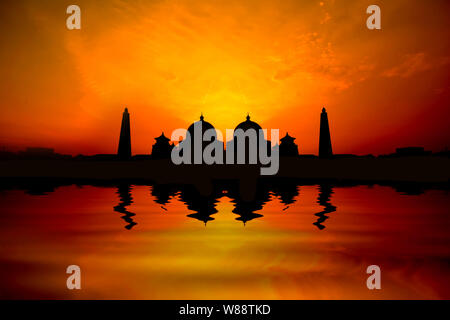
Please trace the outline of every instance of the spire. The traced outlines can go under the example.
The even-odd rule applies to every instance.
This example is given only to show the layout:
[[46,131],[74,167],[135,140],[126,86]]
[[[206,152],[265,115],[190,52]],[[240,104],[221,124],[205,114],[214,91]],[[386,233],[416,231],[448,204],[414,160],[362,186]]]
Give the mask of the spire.
[[118,155],[119,159],[124,160],[128,160],[132,157],[131,150],[131,146],[130,123],[130,115],[128,112],[128,108],[125,108],[124,112],[123,112],[121,128],[119,142],[118,151]]
[[326,111],[325,107],[323,107],[322,112],[322,113],[326,113]]
[[249,113],[247,113],[247,115],[246,120],[249,121],[250,119]]
[[330,133],[329,123],[327,114],[325,108],[323,108],[322,111],[320,119],[320,126],[319,147],[319,157],[322,158],[330,158],[333,156],[331,140]]
[[203,113],[201,113],[200,120],[201,121],[205,120],[204,119]]

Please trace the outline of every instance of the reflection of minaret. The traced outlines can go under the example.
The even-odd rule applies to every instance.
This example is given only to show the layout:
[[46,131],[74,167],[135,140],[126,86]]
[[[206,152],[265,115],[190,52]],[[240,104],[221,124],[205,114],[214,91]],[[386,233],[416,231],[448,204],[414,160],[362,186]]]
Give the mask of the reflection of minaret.
[[324,207],[324,209],[320,212],[315,214],[318,218],[316,222],[312,224],[317,226],[320,230],[324,229],[325,227],[322,223],[329,218],[326,214],[331,213],[336,211],[336,207],[331,204],[330,201],[331,195],[333,194],[333,190],[332,186],[328,185],[320,185],[319,188],[319,195],[317,201],[318,204]]
[[123,160],[127,160],[131,158],[131,145],[130,124],[130,120],[128,110],[126,107],[123,113],[120,136],[118,151],[118,155],[119,159]]
[[127,210],[127,206],[131,205],[133,203],[133,199],[131,193],[131,186],[128,184],[122,184],[117,187],[119,188],[118,189],[117,194],[119,195],[120,203],[116,206],[114,207],[114,211],[124,214],[121,218],[128,223],[125,227],[125,228],[129,230],[134,227],[133,226],[137,224],[132,218],[135,214]]
[[324,107],[322,110],[320,122],[320,127],[319,148],[319,157],[322,158],[329,158],[333,156],[331,142],[329,125],[327,113]]

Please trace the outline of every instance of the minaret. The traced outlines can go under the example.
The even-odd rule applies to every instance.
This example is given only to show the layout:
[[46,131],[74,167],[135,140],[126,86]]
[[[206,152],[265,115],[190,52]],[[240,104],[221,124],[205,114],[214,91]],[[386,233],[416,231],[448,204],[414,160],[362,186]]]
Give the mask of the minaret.
[[319,157],[322,158],[331,158],[333,155],[331,142],[329,125],[327,113],[325,108],[323,108],[322,111],[320,121],[320,127],[319,148]]
[[131,157],[131,146],[130,123],[130,119],[129,115],[128,110],[126,107],[123,113],[121,128],[119,144],[118,149],[118,158],[121,160],[129,160]]

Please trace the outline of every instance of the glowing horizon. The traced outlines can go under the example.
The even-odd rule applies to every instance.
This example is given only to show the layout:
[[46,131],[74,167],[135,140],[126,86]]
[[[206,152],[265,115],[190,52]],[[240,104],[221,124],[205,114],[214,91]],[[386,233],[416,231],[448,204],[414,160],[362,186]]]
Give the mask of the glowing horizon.
[[7,13],[0,23],[6,32],[2,34],[0,64],[4,74],[0,91],[3,105],[0,123],[0,145],[11,149],[38,146],[55,148],[56,152],[71,154],[116,153],[122,112],[126,106],[131,113],[132,154],[149,154],[155,138],[163,132],[169,137],[173,129],[188,127],[203,112],[205,119],[222,132],[236,127],[249,112],[253,121],[268,129],[278,128],[282,137],[287,131],[295,138],[301,154],[318,154],[320,110],[326,106],[329,116],[333,148],[336,153],[376,154],[393,152],[396,147],[419,146],[436,151],[444,149],[448,144],[450,45],[447,35],[449,3],[444,1],[429,3],[401,0],[378,3],[382,11],[382,30],[372,31],[365,27],[366,9],[370,1],[348,1],[343,4],[336,1],[225,1],[111,1],[99,4],[93,1],[77,1],[82,11],[82,29],[69,31],[65,26],[67,3],[26,1],[2,3],[2,12]]

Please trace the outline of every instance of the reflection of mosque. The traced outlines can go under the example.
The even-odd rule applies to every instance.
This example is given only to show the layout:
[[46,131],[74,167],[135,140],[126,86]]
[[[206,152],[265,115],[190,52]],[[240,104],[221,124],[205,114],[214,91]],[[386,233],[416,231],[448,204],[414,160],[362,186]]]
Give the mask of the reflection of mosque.
[[245,224],[246,222],[263,216],[254,212],[262,209],[265,203],[270,200],[270,189],[264,185],[257,186],[255,193],[252,199],[248,199],[242,196],[236,183],[227,183],[225,184],[217,184],[212,192],[208,195],[202,195],[193,185],[187,185],[181,186],[176,189],[166,186],[162,187],[158,185],[153,186],[152,195],[156,197],[155,201],[160,204],[164,205],[168,203],[171,198],[178,194],[180,200],[186,204],[188,209],[195,212],[186,216],[199,220],[205,223],[214,220],[213,215],[218,212],[216,206],[220,198],[225,196],[229,198],[234,205],[233,213],[239,216],[236,220],[241,221]]
[[282,203],[286,205],[286,209],[292,204],[295,202],[299,194],[299,189],[298,184],[292,181],[287,181],[287,180],[282,183],[273,184],[272,186],[272,190],[274,194],[274,195],[279,197]]
[[[275,196],[285,206],[284,211],[291,205],[298,201],[300,185],[292,180],[277,181],[256,183],[253,191],[248,188],[240,189],[238,182],[216,182],[211,193],[207,195],[201,194],[194,185],[181,185],[155,184],[151,186],[151,194],[155,202],[160,205],[162,210],[167,211],[165,207],[170,201],[178,196],[180,201],[184,202],[189,210],[194,211],[186,216],[206,223],[215,219],[211,216],[217,213],[216,205],[221,197],[228,197],[234,205],[232,212],[238,216],[236,220],[246,223],[254,219],[263,217],[261,211],[268,202],[272,201]],[[132,187],[131,183],[123,182],[116,186],[119,203],[114,207],[114,211],[122,214],[121,218],[126,222],[125,228],[129,230],[138,224],[135,220],[136,214],[127,209],[133,204]],[[329,218],[327,214],[336,211],[336,207],[330,203],[334,186],[330,184],[319,184],[317,203],[323,207],[323,211],[316,213],[317,221],[313,224],[321,230],[325,228],[324,222]],[[19,182],[5,186],[0,183],[0,190],[18,189],[23,190],[28,194],[38,196],[46,195],[53,192],[58,188],[65,185],[61,183],[37,183]],[[399,187],[395,187],[396,191],[405,194],[421,194],[416,190],[411,192]],[[110,184],[99,184],[99,186],[110,186]]]
[[182,187],[180,194],[180,200],[186,204],[189,210],[195,211],[193,213],[188,215],[188,217],[204,222],[205,226],[207,222],[215,219],[210,216],[218,212],[216,209],[216,204],[220,196],[216,191],[209,195],[201,195],[196,188],[191,185],[187,185]]
[[[277,182],[258,183],[251,197],[243,195],[237,184],[229,183],[216,183],[210,195],[201,195],[194,186],[182,186],[155,184],[151,186],[151,194],[154,198],[155,203],[159,204],[163,210],[167,210],[164,206],[177,196],[187,205],[188,209],[194,212],[187,216],[206,223],[215,219],[211,216],[217,212],[216,205],[219,199],[225,196],[230,198],[234,206],[233,213],[238,215],[237,220],[245,223],[254,219],[262,217],[260,212],[264,205],[272,200],[271,194],[276,197],[286,206],[283,210],[298,201],[300,185],[293,180],[277,180]],[[16,180],[10,181],[0,181],[0,192],[4,190],[22,190],[27,194],[35,196],[47,195],[56,191],[59,187],[72,185],[72,183],[49,181],[45,182]],[[320,230],[326,228],[324,224],[329,218],[328,214],[338,210],[331,202],[334,184],[328,183],[319,183],[317,202],[324,209],[316,214],[317,220],[313,224]],[[126,222],[125,229],[131,229],[137,224],[133,218],[136,214],[129,211],[128,207],[133,204],[132,187],[130,183],[123,182],[116,186],[120,202],[114,207],[114,211],[124,214],[121,218]],[[427,189],[425,185],[415,184],[397,184],[388,185],[397,192],[406,195],[419,195],[424,193]],[[99,183],[92,186],[110,186],[112,185]],[[348,186],[356,186],[351,184],[344,184]]]
[[[237,182],[216,182],[211,193],[207,195],[201,194],[194,185],[181,185],[155,184],[151,186],[151,194],[155,202],[160,205],[162,210],[167,211],[165,207],[170,201],[178,196],[180,201],[184,202],[189,210],[194,211],[186,216],[206,223],[215,219],[211,216],[217,213],[216,205],[221,197],[228,197],[234,205],[232,212],[238,216],[236,220],[246,223],[254,219],[263,217],[261,211],[268,202],[272,201],[274,197],[278,198],[282,204],[286,206],[283,211],[299,200],[299,184],[292,180],[282,180],[284,181],[261,182],[256,184],[253,191],[246,187],[243,191]],[[136,214],[127,209],[133,204],[132,185],[124,181],[116,186],[119,203],[114,207],[114,211],[123,214],[121,218],[126,222],[125,228],[129,230],[138,224],[135,220]],[[317,203],[325,209],[317,214],[317,220],[314,224],[320,229],[325,229],[324,223],[328,218],[327,214],[337,210],[330,202],[334,187],[329,184],[320,184]],[[8,189],[18,189],[23,190],[28,194],[40,196],[54,192],[59,187],[66,184],[54,183],[45,183],[17,182],[17,184],[8,184]],[[0,183],[0,191],[7,188]],[[405,193],[404,189],[397,189],[398,192]],[[108,185],[99,184],[99,186],[111,186]],[[410,193],[405,194],[418,194],[418,192]]]
[[258,184],[250,197],[244,196],[238,187],[234,186],[230,186],[227,191],[227,195],[231,200],[235,207],[232,212],[240,216],[235,219],[241,221],[245,224],[253,219],[262,217],[263,216],[255,211],[262,210],[263,206],[270,200],[270,192],[266,185],[262,184]]
[[[299,185],[293,181],[284,181],[282,182],[258,183],[255,187],[250,198],[245,194],[242,193],[237,183],[230,182],[216,183],[213,191],[208,195],[203,195],[192,185],[177,186],[163,185],[154,185],[152,188],[152,194],[155,198],[155,202],[161,205],[163,209],[166,204],[177,195],[179,195],[179,199],[186,204],[188,209],[194,212],[186,216],[202,221],[206,226],[207,222],[215,220],[212,216],[218,212],[216,206],[220,198],[225,196],[229,198],[234,205],[232,212],[238,216],[236,220],[241,221],[245,224],[249,221],[264,216],[259,212],[263,209],[264,205],[272,200],[271,194],[280,200],[280,202],[286,206],[284,210],[297,201],[299,194]],[[330,204],[330,198],[332,193],[332,187],[329,185],[320,185],[317,203],[325,208],[323,211],[317,214],[319,218],[314,224],[321,229],[325,228],[323,223],[328,217],[324,214],[336,211],[336,208]]]

